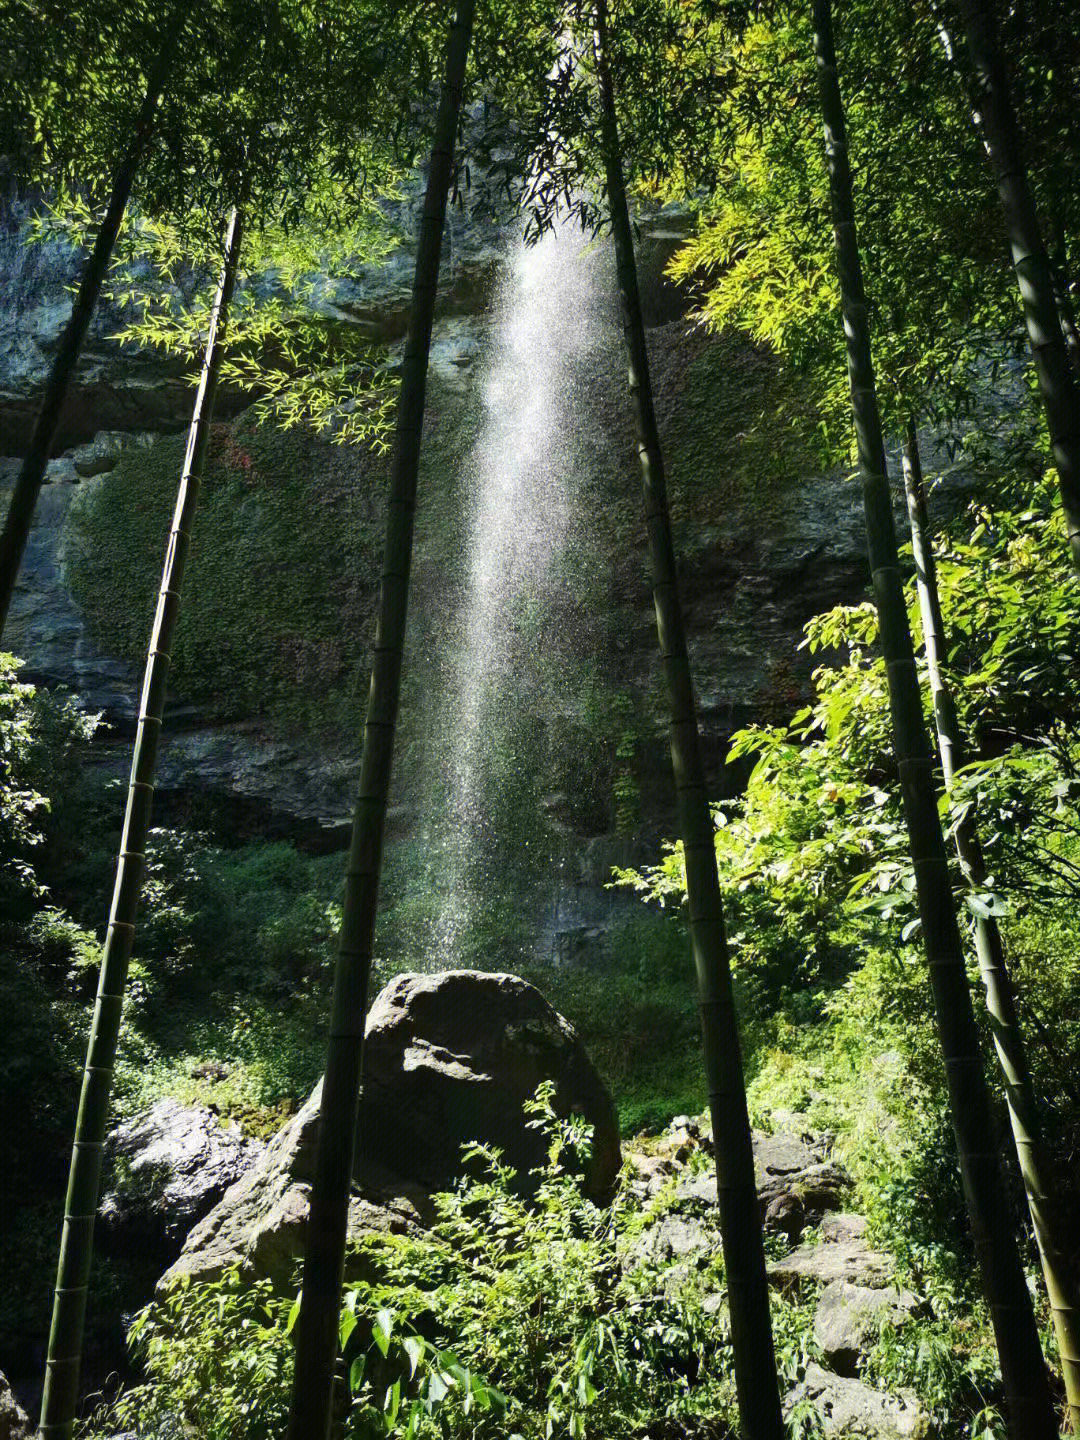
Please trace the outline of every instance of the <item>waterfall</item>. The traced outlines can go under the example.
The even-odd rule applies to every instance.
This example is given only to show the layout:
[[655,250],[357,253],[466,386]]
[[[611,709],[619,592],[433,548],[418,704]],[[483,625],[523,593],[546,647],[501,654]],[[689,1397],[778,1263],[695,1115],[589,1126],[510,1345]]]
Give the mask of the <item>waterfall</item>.
[[[462,939],[483,896],[498,892],[506,870],[496,857],[500,847],[514,846],[517,837],[497,833],[495,793],[526,780],[539,758],[514,738],[515,705],[540,715],[560,689],[560,656],[567,654],[568,635],[550,636],[560,592],[568,587],[559,565],[576,526],[579,377],[603,337],[607,287],[603,266],[578,228],[567,222],[545,233],[534,245],[518,242],[498,288],[490,347],[484,374],[479,434],[464,474],[467,517],[462,596],[451,653],[444,668],[442,757],[445,809],[434,825],[441,905],[431,945],[431,962],[443,968],[463,963]],[[535,867],[547,864],[538,852]]]

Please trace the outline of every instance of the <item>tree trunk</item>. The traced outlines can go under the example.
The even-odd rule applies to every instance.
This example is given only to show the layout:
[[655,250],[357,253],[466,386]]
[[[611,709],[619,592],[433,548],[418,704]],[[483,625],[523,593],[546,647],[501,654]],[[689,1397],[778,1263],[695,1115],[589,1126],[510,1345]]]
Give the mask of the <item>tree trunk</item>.
[[1080,385],[1071,364],[1057,304],[1052,272],[1040,229],[1022,151],[1022,142],[988,0],[958,0],[973,73],[973,99],[1004,212],[1007,236],[1023,305],[1025,320],[1048,426],[1073,565],[1080,569]]
[[154,126],[157,107],[173,59],[179,30],[187,10],[177,10],[149,79],[130,144],[114,171],[109,203],[81,277],[79,289],[53,361],[28,448],[11,496],[0,539],[0,641],[38,498],[68,392],[105,277],[140,161]]
[[[1054,300],[1075,379],[1080,380],[1080,340],[1069,292],[1064,263],[1064,240],[1059,223],[1055,217],[1057,237],[1060,249],[1058,258],[1050,257],[1049,263],[1054,295]],[[967,89],[972,121],[988,159],[993,165],[993,153],[984,127],[978,93],[974,85],[970,84],[957,57],[957,49],[941,7],[940,0],[929,0],[930,7],[947,60],[954,66],[961,81]]]
[[112,1080],[153,798],[156,757],[165,701],[172,639],[179,612],[184,572],[208,440],[228,313],[241,243],[241,217],[234,209],[228,226],[224,265],[211,316],[203,364],[166,555],[144,677],[123,830],[78,1113],[68,1185],[39,1431],[45,1440],[70,1440],[76,1410],[87,1290]]
[[[1072,1427],[1080,1435],[1080,1293],[1076,1273],[1059,1238],[1064,1233],[1042,1140],[1040,1119],[999,926],[993,916],[975,916],[976,949],[996,1049],[1001,1068],[1013,1135],[1055,1324]],[[916,429],[909,419],[905,432],[903,468],[929,679],[932,694],[945,789],[950,790],[957,770],[965,763],[963,741],[953,697],[944,674],[946,642]],[[973,891],[986,883],[985,862],[972,816],[967,815],[956,830],[955,841],[962,872]]]
[[742,1433],[746,1440],[778,1440],[784,1433],[769,1306],[768,1288],[745,1087],[716,860],[715,834],[702,767],[694,691],[678,587],[662,453],[654,408],[630,217],[626,197],[612,79],[606,60],[606,19],[603,0],[596,7],[595,54],[600,96],[602,146],[629,365],[629,382],[636,423],[655,612],[671,712],[670,740],[685,865],[692,947],[696,972],[716,1162],[720,1222],[731,1319],[733,1354]]
[[893,730],[925,948],[966,1202],[1000,1358],[1012,1440],[1056,1440],[1057,1425],[1035,1321],[993,1139],[994,1134],[935,791],[934,778],[899,564],[872,359],[869,326],[856,232],[843,108],[836,69],[830,0],[813,0],[815,46],[853,410],[874,591],[888,681]]
[[1071,293],[1066,234],[1059,211],[1055,209],[1051,217],[1055,251],[1050,260],[1055,297],[1069,358],[1072,364],[1074,379],[1080,382],[1080,338]]
[[395,436],[385,548],[359,786],[353,821],[322,1098],[315,1180],[312,1188],[300,1309],[296,1327],[296,1363],[287,1440],[326,1440],[330,1424],[350,1191],[357,1142],[359,1089],[386,811],[399,698],[428,362],[446,211],[454,169],[454,152],[476,0],[459,0],[448,38],[444,79],[435,128],[419,240]]

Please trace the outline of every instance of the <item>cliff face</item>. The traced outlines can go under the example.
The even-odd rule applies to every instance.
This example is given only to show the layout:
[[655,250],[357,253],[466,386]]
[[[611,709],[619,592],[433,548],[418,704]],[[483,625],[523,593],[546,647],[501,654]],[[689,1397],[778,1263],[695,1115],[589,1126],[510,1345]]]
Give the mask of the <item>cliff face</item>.
[[[311,847],[341,844],[350,812],[380,540],[386,457],[341,448],[304,432],[260,430],[227,394],[219,410],[174,664],[172,696],[160,767],[163,816],[195,794],[216,803],[214,826],[291,833]],[[663,216],[644,231],[643,256],[656,388],[668,456],[692,651],[715,793],[730,793],[737,779],[722,764],[727,737],[747,721],[784,719],[805,696],[811,661],[797,648],[805,620],[831,603],[861,597],[867,580],[857,486],[841,475],[818,475],[804,434],[773,419],[780,408],[799,413],[799,399],[773,360],[738,341],[707,339],[691,329],[659,271],[678,231]],[[636,854],[670,829],[672,813],[660,680],[637,494],[637,470],[615,324],[582,378],[575,536],[564,586],[520,641],[534,668],[518,685],[513,707],[538,711],[530,739],[493,736],[530,775],[520,794],[530,825],[558,835],[582,881],[601,882],[612,857]],[[5,643],[25,661],[28,679],[69,687],[110,722],[99,763],[122,774],[191,391],[168,365],[106,340],[117,318],[104,315],[82,363],[14,602]],[[394,818],[399,834],[419,834],[440,791],[427,733],[438,726],[448,616],[461,574],[466,461],[477,440],[492,322],[490,298],[507,239],[458,215],[452,222],[432,363],[409,666]],[[52,347],[63,321],[76,257],[59,245],[27,250],[10,215],[0,250],[0,449],[0,481],[13,478]],[[393,341],[403,327],[411,261],[407,244],[380,266],[326,282],[315,302],[329,319]]]

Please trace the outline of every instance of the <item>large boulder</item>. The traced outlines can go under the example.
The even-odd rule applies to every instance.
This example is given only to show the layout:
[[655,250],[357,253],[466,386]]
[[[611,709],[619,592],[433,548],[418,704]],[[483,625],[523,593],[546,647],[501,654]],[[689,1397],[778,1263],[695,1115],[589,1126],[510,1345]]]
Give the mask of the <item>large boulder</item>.
[[202,1106],[185,1106],[172,1098],[162,1098],[147,1111],[116,1127],[108,1139],[114,1184],[100,1205],[101,1233],[107,1244],[149,1246],[169,1259],[177,1254],[189,1230],[220,1201],[227,1191],[258,1159],[264,1147],[261,1143],[244,1136],[236,1124],[223,1125],[215,1114]]
[[[472,1139],[495,1145],[524,1173],[543,1161],[542,1137],[527,1126],[522,1104],[545,1078],[556,1081],[556,1104],[563,1113],[580,1112],[596,1127],[589,1183],[598,1197],[612,1188],[620,1163],[617,1122],[612,1102],[571,1026],[551,1008],[535,988],[513,976],[461,971],[396,977],[377,998],[368,1020],[360,1155],[348,1231],[354,1242],[366,1233],[417,1233],[434,1218],[429,1193],[448,1186],[462,1173],[461,1147]],[[213,1279],[229,1268],[287,1283],[304,1243],[319,1124],[321,1085],[267,1147],[265,1154],[190,1233],[179,1257],[160,1282],[165,1289],[185,1275],[195,1280]]]
[[432,1190],[445,1187],[461,1174],[461,1146],[477,1139],[497,1147],[522,1178],[545,1161],[544,1137],[525,1123],[522,1107],[544,1080],[555,1081],[554,1105],[560,1115],[579,1114],[593,1127],[593,1147],[586,1178],[587,1191],[600,1201],[610,1196],[621,1162],[617,1116],[610,1096],[572,1026],[530,984],[513,975],[461,970],[429,974],[402,973],[387,985],[373,1005],[367,1024],[361,1131],[364,1156]]
[[[250,1276],[266,1276],[286,1284],[303,1249],[316,1156],[321,1090],[321,1081],[300,1111],[274,1137],[259,1160],[226,1193],[222,1199],[190,1232],[177,1261],[164,1274],[158,1288],[163,1291],[186,1275],[193,1281],[213,1280],[231,1268]],[[431,1214],[426,1193],[390,1177],[373,1174],[368,1166],[363,1196],[354,1196],[350,1204],[349,1233],[353,1241],[371,1229],[394,1233],[420,1230]]]

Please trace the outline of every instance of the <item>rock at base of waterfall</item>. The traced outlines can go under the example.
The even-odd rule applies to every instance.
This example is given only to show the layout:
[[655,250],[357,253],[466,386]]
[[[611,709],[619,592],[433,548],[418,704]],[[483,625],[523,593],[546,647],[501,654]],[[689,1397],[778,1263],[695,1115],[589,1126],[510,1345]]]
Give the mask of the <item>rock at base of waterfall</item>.
[[592,1148],[585,1175],[586,1190],[594,1199],[605,1200],[612,1192],[622,1162],[617,1117],[612,1099],[572,1026],[531,985],[514,975],[457,970],[431,974],[402,973],[388,984],[373,1005],[367,1023],[361,1128],[363,1154],[431,1190],[445,1188],[462,1173],[461,1147],[476,1139],[497,1148],[527,1188],[529,1173],[544,1164],[547,1146],[542,1133],[527,1124],[522,1108],[545,1080],[554,1082],[553,1104],[558,1115],[581,1115],[593,1129]]
[[177,1254],[189,1229],[218,1203],[229,1188],[260,1158],[263,1144],[244,1136],[236,1124],[222,1125],[215,1114],[202,1106],[184,1106],[171,1097],[156,1102],[149,1110],[121,1124],[110,1134],[108,1147],[114,1173],[114,1187],[104,1197],[99,1211],[103,1237],[111,1244],[148,1246],[170,1258]]
[[869,1440],[922,1440],[929,1432],[929,1417],[914,1392],[906,1390],[893,1394],[878,1391],[861,1381],[830,1374],[814,1362],[807,1365],[804,1378],[788,1395],[785,1402],[785,1413],[789,1420],[795,1419],[795,1411],[813,1410],[819,1416],[824,1436],[859,1436]]
[[[532,986],[512,975],[452,971],[396,977],[375,1001],[368,1018],[358,1166],[349,1233],[353,1241],[370,1232],[418,1232],[434,1218],[429,1194],[450,1187],[463,1173],[462,1147],[474,1141],[497,1147],[522,1176],[543,1163],[547,1152],[543,1136],[529,1125],[523,1106],[543,1080],[555,1081],[554,1103],[560,1114],[580,1113],[594,1128],[593,1150],[586,1182],[599,1199],[613,1188],[621,1163],[617,1121],[611,1100],[574,1030]],[[283,1127],[258,1161],[192,1230],[179,1257],[161,1280],[165,1289],[186,1274],[194,1280],[212,1279],[231,1268],[289,1283],[295,1261],[302,1252],[315,1164],[321,1095],[321,1082],[300,1112]]]
[[[282,1285],[290,1284],[296,1263],[302,1255],[315,1165],[321,1093],[321,1081],[300,1111],[279,1131],[255,1165],[227,1191],[223,1198],[189,1233],[179,1257],[159,1281],[159,1293],[186,1276],[195,1282],[215,1280],[233,1268],[246,1276],[268,1277]],[[354,1243],[366,1232],[419,1233],[433,1217],[428,1195],[421,1189],[369,1165],[362,1176],[364,1194],[350,1200],[349,1237]]]

